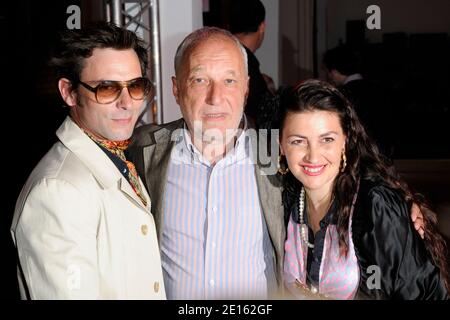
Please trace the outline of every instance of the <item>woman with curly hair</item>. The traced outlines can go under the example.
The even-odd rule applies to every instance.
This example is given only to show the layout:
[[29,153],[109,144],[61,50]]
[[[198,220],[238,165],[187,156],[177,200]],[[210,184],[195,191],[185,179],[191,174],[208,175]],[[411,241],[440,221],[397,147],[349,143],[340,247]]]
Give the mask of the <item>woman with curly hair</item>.
[[428,210],[422,210],[424,217],[424,241],[416,232],[408,214],[412,203],[426,206],[424,199],[413,193],[382,156],[374,142],[369,138],[347,99],[333,86],[317,80],[309,80],[296,87],[283,102],[280,143],[281,152],[280,171],[284,173],[284,203],[286,211],[287,237],[285,244],[284,281],[287,288],[294,296],[306,288],[332,299],[448,299],[449,280],[444,241],[436,229],[436,217]]

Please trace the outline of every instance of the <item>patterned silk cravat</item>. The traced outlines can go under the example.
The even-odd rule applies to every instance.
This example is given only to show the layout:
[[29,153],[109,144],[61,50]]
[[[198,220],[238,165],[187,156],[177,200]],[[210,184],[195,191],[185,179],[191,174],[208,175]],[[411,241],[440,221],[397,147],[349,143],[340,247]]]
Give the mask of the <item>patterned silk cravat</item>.
[[134,191],[141,200],[144,206],[147,206],[147,201],[143,193],[135,166],[132,162],[127,160],[124,152],[130,144],[130,140],[118,141],[113,141],[102,138],[97,135],[86,128],[80,123],[76,116],[72,118],[77,125],[95,142],[119,158],[125,163],[128,169],[128,179]]

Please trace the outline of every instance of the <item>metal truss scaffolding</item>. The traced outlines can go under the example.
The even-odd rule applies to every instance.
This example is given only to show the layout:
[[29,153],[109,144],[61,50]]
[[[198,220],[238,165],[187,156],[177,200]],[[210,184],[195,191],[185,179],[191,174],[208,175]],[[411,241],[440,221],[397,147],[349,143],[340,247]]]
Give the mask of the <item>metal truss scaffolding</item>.
[[151,72],[148,75],[155,85],[155,92],[154,99],[149,99],[146,103],[146,110],[143,114],[140,120],[140,124],[153,122],[162,123],[162,99],[160,47],[159,32],[158,0],[105,0],[105,14],[107,21],[117,24],[135,32],[146,42],[147,46]]

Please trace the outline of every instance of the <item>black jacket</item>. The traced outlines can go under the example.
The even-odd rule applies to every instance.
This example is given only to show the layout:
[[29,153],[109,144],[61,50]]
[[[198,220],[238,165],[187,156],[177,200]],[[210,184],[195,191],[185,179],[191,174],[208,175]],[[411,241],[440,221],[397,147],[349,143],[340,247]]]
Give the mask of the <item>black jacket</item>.
[[[358,289],[357,298],[368,299],[448,299],[448,295],[438,269],[432,261],[423,241],[415,229],[410,216],[410,209],[403,197],[398,191],[374,182],[361,181],[360,188],[354,210],[352,227],[355,250],[360,269],[360,284]],[[367,282],[372,273],[367,270],[371,265],[379,266],[381,273],[379,289],[368,289]]]
[[[381,184],[362,179],[354,209],[352,223],[352,238],[360,271],[360,281],[355,299],[404,299],[408,300],[419,299],[448,299],[448,295],[438,269],[432,261],[423,241],[415,229],[411,219],[409,206],[399,192]],[[296,206],[285,207],[289,212],[285,218],[286,223]],[[379,274],[379,287],[374,279]],[[284,197],[285,203],[288,198]]]

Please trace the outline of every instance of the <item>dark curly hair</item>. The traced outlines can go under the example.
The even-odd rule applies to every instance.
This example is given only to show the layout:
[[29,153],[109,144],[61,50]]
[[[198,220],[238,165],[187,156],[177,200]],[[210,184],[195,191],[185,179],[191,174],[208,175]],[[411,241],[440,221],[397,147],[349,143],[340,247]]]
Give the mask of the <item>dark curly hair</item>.
[[[396,172],[393,166],[380,152],[373,140],[367,135],[351,104],[338,89],[328,83],[317,80],[308,80],[289,91],[282,99],[282,105],[279,122],[282,130],[287,114],[318,110],[332,112],[338,115],[343,130],[346,136],[346,149],[347,165],[344,172],[339,172],[334,183],[333,192],[339,204],[337,228],[339,236],[339,243],[341,254],[346,255],[348,251],[348,229],[353,196],[357,191],[357,186],[360,179],[364,179],[381,182],[391,188],[399,191],[410,206],[414,203],[420,205],[424,220],[424,242],[435,263],[439,267],[447,289],[450,290],[449,269],[446,259],[446,245],[444,240],[437,230],[437,219],[435,214],[431,211],[423,196],[412,191]],[[300,182],[289,172],[284,178],[284,199],[288,212],[298,197],[301,186]]]
[[67,78],[75,85],[78,83],[80,74],[83,68],[84,60],[92,56],[93,50],[97,48],[110,48],[120,50],[133,49],[136,53],[139,59],[142,73],[145,76],[148,64],[148,55],[144,42],[133,32],[110,23],[102,22],[96,22],[82,29],[66,30],[60,34],[60,39],[54,51],[53,57],[49,64],[54,67],[58,78]]

